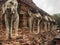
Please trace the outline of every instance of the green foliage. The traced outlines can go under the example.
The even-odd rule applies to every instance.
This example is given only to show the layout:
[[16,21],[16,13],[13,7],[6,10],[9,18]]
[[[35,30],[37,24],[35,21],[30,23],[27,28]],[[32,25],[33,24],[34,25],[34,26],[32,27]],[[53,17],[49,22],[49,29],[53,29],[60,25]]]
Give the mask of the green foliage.
[[57,26],[60,30],[60,14],[54,14],[53,16],[56,21]]

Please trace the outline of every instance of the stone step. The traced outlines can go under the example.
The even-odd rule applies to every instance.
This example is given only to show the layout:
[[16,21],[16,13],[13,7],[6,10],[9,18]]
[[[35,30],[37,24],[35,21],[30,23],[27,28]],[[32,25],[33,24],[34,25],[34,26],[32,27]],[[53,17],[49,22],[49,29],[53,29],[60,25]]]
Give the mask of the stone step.
[[20,43],[15,41],[11,41],[13,42],[3,42],[2,45],[20,45]]

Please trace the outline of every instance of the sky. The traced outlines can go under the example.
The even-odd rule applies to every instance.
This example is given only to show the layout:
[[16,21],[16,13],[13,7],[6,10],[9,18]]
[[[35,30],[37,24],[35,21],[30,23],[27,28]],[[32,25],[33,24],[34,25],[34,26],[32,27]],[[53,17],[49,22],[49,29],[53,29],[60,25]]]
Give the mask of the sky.
[[40,8],[48,13],[52,15],[58,13],[60,13],[60,0],[33,0],[34,3]]

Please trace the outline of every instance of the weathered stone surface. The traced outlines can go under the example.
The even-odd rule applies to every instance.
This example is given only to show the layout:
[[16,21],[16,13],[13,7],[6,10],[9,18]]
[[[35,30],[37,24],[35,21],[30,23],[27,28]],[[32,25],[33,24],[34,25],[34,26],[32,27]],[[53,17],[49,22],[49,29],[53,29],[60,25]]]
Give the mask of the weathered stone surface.
[[[21,9],[21,13],[20,11],[19,12],[20,16],[19,14],[20,18],[19,22],[20,20],[19,24],[20,26],[18,31],[18,35],[16,38],[15,33],[14,29],[12,32],[12,36],[10,40],[9,41],[8,37],[5,25],[2,23],[4,19],[2,17],[2,10],[0,10],[0,40],[3,40],[2,45],[48,45],[48,43],[50,43],[58,33],[54,27],[55,26],[53,23],[52,28],[50,26],[52,25],[48,25],[52,22],[49,20],[47,21],[44,17],[45,15],[49,17],[50,17],[52,16],[48,16],[50,15],[45,12],[36,7],[36,5],[32,3],[34,2],[28,2],[33,0],[26,0],[28,1],[24,0],[25,1],[22,0],[22,4],[21,2],[22,5],[20,6],[22,7],[18,9],[20,10]],[[36,8],[38,10],[40,11],[38,12],[42,13],[40,14],[44,16],[42,16],[43,18],[40,24],[40,30],[38,34],[35,34],[37,31],[37,21],[34,22],[35,26],[34,24],[34,29],[35,33],[34,32],[30,32],[29,27],[28,21],[30,20],[28,20],[30,16],[27,14],[27,12],[30,8],[31,10]],[[54,22],[53,20],[52,23]],[[7,42],[7,40],[8,40],[8,41]],[[57,45],[58,45],[58,44],[57,43]]]

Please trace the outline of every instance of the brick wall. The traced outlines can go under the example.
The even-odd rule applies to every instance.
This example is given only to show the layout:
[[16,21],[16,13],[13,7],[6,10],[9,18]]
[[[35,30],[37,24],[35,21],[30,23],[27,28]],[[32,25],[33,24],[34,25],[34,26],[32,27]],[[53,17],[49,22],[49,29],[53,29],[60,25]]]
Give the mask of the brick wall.
[[[36,35],[34,33],[31,33],[29,32],[28,19],[29,19],[29,16],[27,16],[27,11],[29,9],[28,6],[24,4],[22,4],[21,9],[24,13],[21,14],[21,12],[19,16],[20,16],[20,20],[19,20],[20,22],[19,22],[19,25],[20,27],[19,27],[18,33],[19,35],[17,37],[20,40],[19,38],[21,38],[22,37],[23,40],[22,42],[24,43],[22,45],[27,42],[27,43],[29,43],[30,45],[33,44],[33,45],[35,44],[38,45],[38,44],[42,44],[42,45],[48,45],[48,43],[50,43],[52,39],[52,41],[57,32],[55,29],[51,30],[50,32],[48,30],[50,30],[50,25],[48,25],[49,29],[47,29],[47,22],[44,22],[44,19],[42,23],[40,24],[41,28],[40,28],[40,33]],[[7,36],[7,31],[6,31],[6,28],[4,27],[4,24],[0,24],[0,29],[1,29],[2,26],[2,30],[0,30],[0,40],[5,40],[6,42],[5,42],[4,41],[2,42],[3,43],[3,45],[17,45],[18,44],[19,45],[19,42],[16,42],[15,39],[18,40],[14,37],[13,38],[15,38],[15,39],[12,39],[10,42],[9,41],[6,41],[8,39],[8,36]],[[37,31],[37,21],[36,22],[34,22],[35,25],[34,25],[34,30],[36,30]],[[2,15],[1,15],[2,13],[0,9],[0,21],[1,21],[1,19],[4,19],[2,18]],[[26,42],[24,42],[24,39]],[[50,22],[48,22],[49,24]],[[53,24],[52,26],[54,26]],[[13,42],[12,40],[14,40]],[[58,45],[58,43],[56,43]],[[28,27],[26,28],[26,27]],[[54,28],[52,27],[52,28]],[[13,32],[14,33],[14,31]],[[30,44],[30,43],[32,43]],[[28,40],[29,39],[29,40]],[[26,40],[27,40],[27,41]],[[12,42],[11,41],[12,41]],[[58,42],[58,41],[57,41]],[[20,43],[21,44],[21,43]]]

